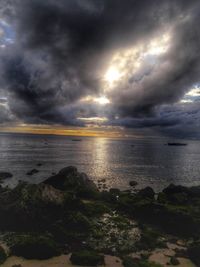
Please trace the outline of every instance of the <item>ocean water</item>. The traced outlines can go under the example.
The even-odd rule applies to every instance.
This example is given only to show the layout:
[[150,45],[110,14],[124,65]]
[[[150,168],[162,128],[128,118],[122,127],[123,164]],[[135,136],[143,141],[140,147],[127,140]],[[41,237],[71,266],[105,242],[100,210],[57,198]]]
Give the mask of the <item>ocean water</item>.
[[[71,165],[77,166],[78,170],[85,173],[96,182],[100,179],[106,179],[106,184],[109,188],[113,187],[123,189],[121,190],[129,189],[129,181],[133,180],[138,182],[138,188],[149,186],[153,187],[156,191],[160,191],[170,183],[181,184],[187,186],[200,185],[200,142],[196,141],[187,141],[188,146],[166,146],[165,143],[170,140],[158,139],[127,139],[125,140],[87,137],[81,138],[83,140],[79,142],[72,141],[79,137],[14,134],[6,134],[0,133],[0,172],[4,171],[8,171],[13,174],[13,178],[5,180],[4,185],[15,186],[19,180],[23,180],[33,183],[38,183],[46,179],[54,172],[58,172],[62,168]],[[28,177],[27,172],[34,168],[38,169],[39,173]],[[42,163],[41,167],[36,166],[38,163]]]

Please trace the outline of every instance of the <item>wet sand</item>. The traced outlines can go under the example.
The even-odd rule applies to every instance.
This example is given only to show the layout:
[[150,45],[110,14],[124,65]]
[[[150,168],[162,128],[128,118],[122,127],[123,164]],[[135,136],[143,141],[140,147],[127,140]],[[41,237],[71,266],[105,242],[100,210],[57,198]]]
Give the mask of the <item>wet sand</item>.
[[[170,258],[176,255],[175,249],[182,250],[186,250],[186,247],[170,243],[167,243],[167,248],[162,249],[158,249],[154,250],[149,258],[149,262],[150,261],[160,264],[164,267],[172,267],[175,265],[171,265],[170,262]],[[175,266],[180,267],[196,267],[196,265],[194,265],[190,259],[179,257],[177,257],[179,264]]]

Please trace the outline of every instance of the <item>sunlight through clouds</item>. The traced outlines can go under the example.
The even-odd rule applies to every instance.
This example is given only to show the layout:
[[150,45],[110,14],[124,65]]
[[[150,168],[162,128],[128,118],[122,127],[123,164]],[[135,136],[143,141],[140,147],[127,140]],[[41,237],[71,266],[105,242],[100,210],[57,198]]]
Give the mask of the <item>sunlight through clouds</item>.
[[94,122],[96,124],[101,123],[103,123],[109,120],[105,117],[86,117],[88,118],[81,117],[76,118],[81,121],[83,121],[87,123],[91,123]]
[[200,89],[199,85],[197,85],[195,86],[187,92],[181,100],[180,102],[183,103],[191,103],[195,102],[200,101]]
[[105,75],[105,79],[111,86],[113,83],[113,82],[117,81],[121,78],[122,74],[120,73],[119,69],[116,68],[118,67],[113,67],[115,66],[111,67],[110,67],[106,73]]
[[171,36],[169,32],[167,32],[162,35],[154,38],[147,43],[145,42],[132,47],[127,48],[117,51],[112,55],[111,60],[104,75],[103,80],[104,84],[103,86],[105,90],[111,90],[115,88],[120,82],[128,82],[131,77],[138,72],[142,66],[143,70],[145,67],[155,63],[158,58],[168,51],[170,44]]
[[103,105],[103,106],[111,103],[109,99],[105,96],[104,95],[99,97],[90,96],[90,95],[86,97],[85,97],[80,100],[80,102],[85,103],[94,103],[99,105]]
[[110,104],[110,100],[106,97],[104,96],[100,96],[102,97],[96,98],[94,100],[95,102],[101,105],[103,105]]
[[198,86],[195,87],[189,91],[186,95],[187,96],[197,97],[195,96],[199,97],[200,95],[200,87]]

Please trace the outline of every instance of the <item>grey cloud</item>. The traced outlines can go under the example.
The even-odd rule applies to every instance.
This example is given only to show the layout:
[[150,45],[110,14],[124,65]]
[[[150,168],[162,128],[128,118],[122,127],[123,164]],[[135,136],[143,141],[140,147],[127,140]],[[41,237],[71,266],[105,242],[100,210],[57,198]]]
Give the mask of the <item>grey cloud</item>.
[[15,119],[10,112],[10,111],[6,104],[4,100],[0,99],[0,124],[6,123],[10,122],[10,123],[14,121]]

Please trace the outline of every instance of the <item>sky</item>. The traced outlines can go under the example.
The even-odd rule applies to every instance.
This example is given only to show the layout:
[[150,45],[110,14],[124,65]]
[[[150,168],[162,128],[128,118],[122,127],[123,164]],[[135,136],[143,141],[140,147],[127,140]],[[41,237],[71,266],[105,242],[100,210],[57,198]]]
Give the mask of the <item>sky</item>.
[[99,136],[126,136],[149,135],[185,138],[200,139],[200,9],[200,0],[194,0],[56,0],[0,0],[0,131],[21,132],[70,134]]

